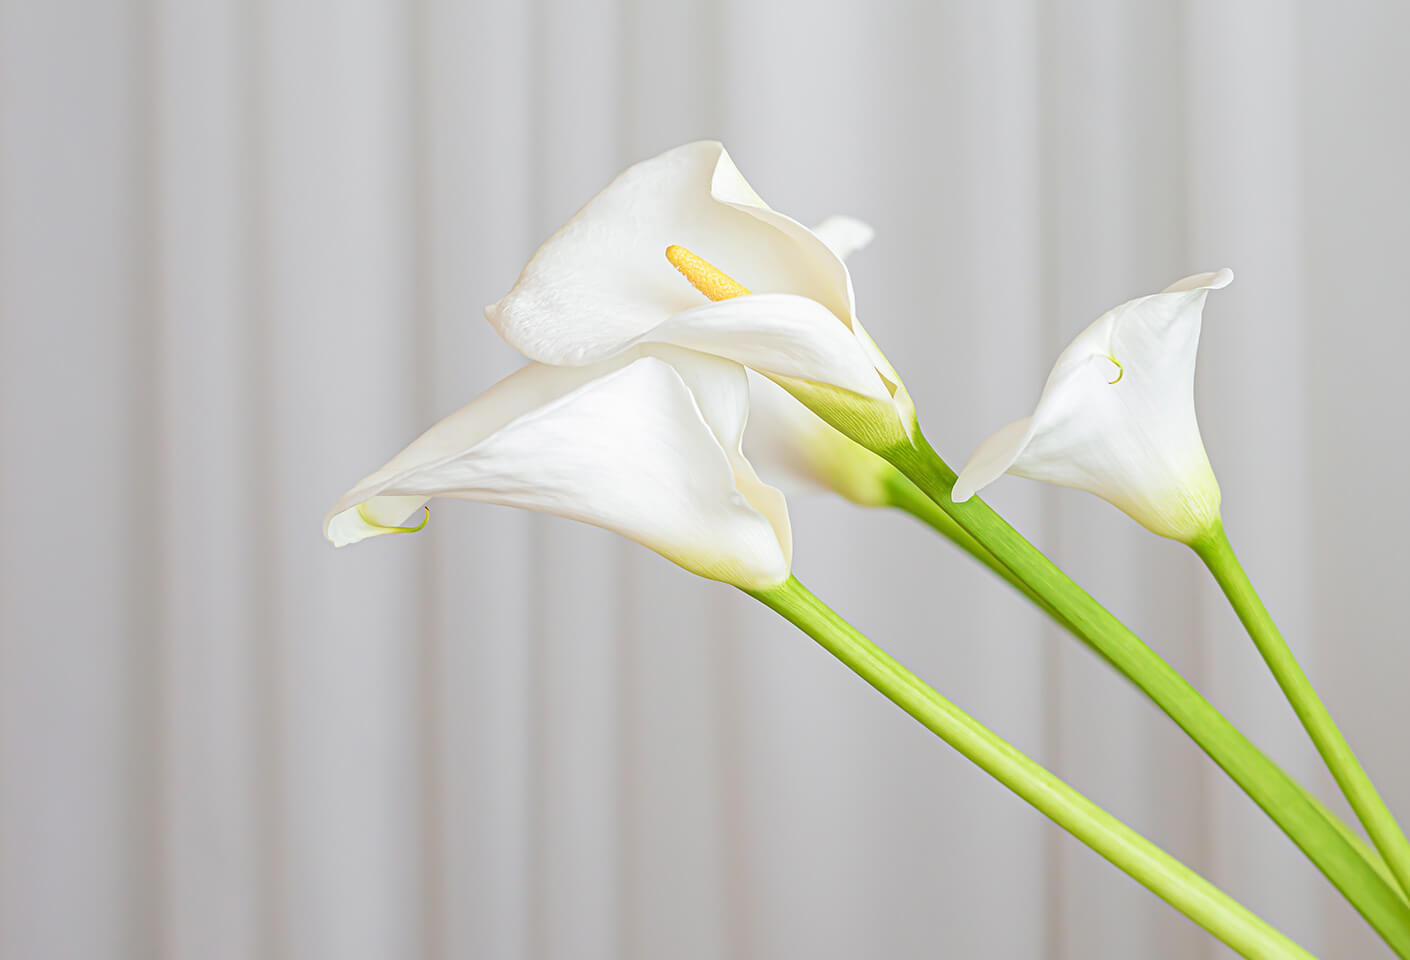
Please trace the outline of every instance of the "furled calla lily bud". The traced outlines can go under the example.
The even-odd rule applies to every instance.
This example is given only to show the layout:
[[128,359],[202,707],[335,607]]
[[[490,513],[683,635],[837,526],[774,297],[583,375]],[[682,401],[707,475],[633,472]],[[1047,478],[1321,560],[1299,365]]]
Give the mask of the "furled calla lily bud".
[[750,373],[750,415],[745,437],[745,451],[759,472],[788,496],[833,492],[861,506],[874,507],[891,505],[890,488],[901,474],[885,460],[839,433],[775,383],[757,374]]
[[953,500],[961,503],[1005,472],[1089,491],[1107,500],[1157,534],[1190,544],[1212,528],[1219,518],[1220,493],[1203,444],[1195,414],[1193,384],[1203,307],[1209,290],[1222,288],[1232,281],[1232,271],[1226,269],[1185,278],[1157,294],[1134,299],[1106,313],[1073,340],[1056,361],[1033,415],[1004,427],[979,445],[954,485]]
[[590,523],[628,536],[694,573],[748,589],[764,589],[787,580],[791,563],[791,537],[786,504],[780,492],[760,481],[742,452],[741,440],[748,409],[747,371],[733,362],[668,346],[630,351],[603,363],[576,368],[529,364],[436,425],[340,499],[325,520],[324,533],[337,547],[381,534],[420,529],[404,525],[421,514],[429,497],[447,497],[522,507]]
[[899,379],[855,318],[852,282],[840,256],[867,239],[868,227],[842,218],[827,224],[826,239],[768,207],[743,178],[720,143],[698,141],[630,167],[590,201],[536,251],[508,295],[486,309],[487,316],[506,341],[532,359],[559,366],[595,363],[642,344],[667,343],[733,360],[774,379],[820,415],[872,446],[891,445],[910,436],[915,412]]

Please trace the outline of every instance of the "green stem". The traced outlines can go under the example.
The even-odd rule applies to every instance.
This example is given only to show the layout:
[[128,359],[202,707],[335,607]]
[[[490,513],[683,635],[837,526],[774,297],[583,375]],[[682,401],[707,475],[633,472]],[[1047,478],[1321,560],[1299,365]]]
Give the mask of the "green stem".
[[1410,903],[1400,886],[1398,881],[1378,852],[1368,844],[1361,834],[1347,824],[1307,789],[1293,781],[1307,799],[1330,825],[1355,849],[1359,856],[1371,867],[1387,886],[1399,894],[1402,901]]
[[[976,559],[1011,585],[1080,640],[1086,641],[1065,622],[1052,606],[1019,578],[908,479],[896,472],[886,479],[886,505],[899,509],[925,523]],[[1289,777],[1304,796],[1330,825],[1339,832],[1363,860],[1389,885],[1406,899],[1400,885],[1378,852],[1367,844],[1360,835],[1298,782]]]
[[884,483],[887,505],[902,510],[925,523],[959,547],[1015,588],[1046,613],[1057,618],[1056,611],[1035,591],[1000,561],[908,479],[898,474],[888,475]]
[[949,497],[956,475],[917,431],[912,442],[884,452],[887,459],[1000,562],[1049,604],[1065,624],[1154,701],[1266,812],[1401,957],[1410,959],[1410,904],[1383,877],[1294,781],[1252,744],[1164,660],[977,497],[958,505]]
[[795,577],[777,587],[751,594],[792,622],[868,683],[951,746],[1069,832],[1245,958],[1311,958],[1310,954],[1195,872],[1091,802],[936,692],[859,632],[807,590]]
[[1221,522],[1209,534],[1191,545],[1204,562],[1232,606],[1352,808],[1404,892],[1410,890],[1410,842],[1406,838],[1297,661],[1248,578],[1226,536]]

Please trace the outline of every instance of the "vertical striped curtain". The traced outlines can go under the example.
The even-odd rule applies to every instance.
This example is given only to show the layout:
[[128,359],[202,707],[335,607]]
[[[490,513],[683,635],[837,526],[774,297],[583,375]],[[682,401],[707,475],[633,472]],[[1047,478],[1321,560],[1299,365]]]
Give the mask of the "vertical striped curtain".
[[[323,512],[354,481],[519,362],[482,320],[538,242],[625,164],[689,139],[720,137],[763,196],[806,222],[844,211],[874,223],[879,239],[853,261],[860,313],[910,385],[932,441],[957,465],[990,430],[1027,412],[1060,346],[1106,308],[1197,271],[1233,266],[1237,282],[1209,299],[1198,398],[1231,538],[1391,805],[1410,817],[1410,642],[1404,620],[1407,317],[1410,8],[1374,3],[941,3],[354,0],[0,0],[0,956],[7,960],[503,958],[1184,958],[1226,956],[1221,947],[944,747],[765,609],[597,529],[485,506],[443,504],[424,533],[335,552],[318,535]],[[948,696],[1320,954],[1376,955],[1362,922],[1248,800],[1129,686],[986,574],[908,519],[821,499],[793,504],[799,577]],[[1193,557],[1083,494],[1007,479],[991,499],[1287,767],[1323,788],[1329,783],[1281,697]]]

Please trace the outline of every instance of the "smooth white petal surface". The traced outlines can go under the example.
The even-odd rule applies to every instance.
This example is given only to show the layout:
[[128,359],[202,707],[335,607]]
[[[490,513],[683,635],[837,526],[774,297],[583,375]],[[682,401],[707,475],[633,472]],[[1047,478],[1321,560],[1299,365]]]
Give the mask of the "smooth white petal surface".
[[[325,524],[325,533],[338,545],[386,531],[365,522],[400,523],[429,497],[442,496],[522,507],[590,523],[633,538],[696,574],[750,588],[773,585],[788,577],[790,548],[775,530],[780,519],[754,508],[737,483],[735,457],[722,446],[715,430],[738,438],[748,403],[729,396],[747,387],[742,368],[720,361],[718,366],[693,365],[685,374],[700,386],[704,403],[699,404],[683,376],[665,360],[647,355],[607,372],[531,364],[432,428],[389,463],[340,499]],[[768,513],[778,513],[783,502],[777,492],[751,489]],[[745,485],[760,486],[749,468]]]
[[764,373],[816,381],[889,403],[892,396],[860,341],[851,330],[836,322],[829,311],[813,299],[785,294],[754,294],[703,304],[676,315],[644,334],[640,341],[673,344],[731,359]]
[[734,474],[736,487],[750,505],[769,520],[787,564],[791,570],[792,550],[791,527],[784,493],[761,480],[744,452],[744,437],[747,423],[753,414],[748,375],[744,367],[723,358],[671,345],[648,344],[628,353],[657,357],[669,362],[690,391],[703,417],[729,461]]
[[378,496],[400,476],[466,451],[511,421],[592,380],[604,371],[597,368],[557,368],[532,364],[501,380],[466,406],[438,422],[384,466],[361,482],[341,498],[325,520],[325,535],[338,547],[377,535],[395,532],[425,504],[429,496]]
[[742,177],[720,143],[698,142],[679,147],[627,169],[538,249],[508,294],[485,312],[505,340],[532,359],[555,364],[586,364],[612,356],[673,316],[700,304],[701,298],[664,258],[665,249],[674,243],[690,249],[756,293],[791,293],[818,301],[833,315],[817,319],[846,327],[854,314],[851,282],[844,265],[827,244],[797,222],[768,208]]
[[1157,294],[1132,300],[1107,313],[1082,332],[1059,356],[1032,417],[1006,426],[980,445],[961,473],[952,496],[960,503],[1004,472],[1087,490],[1109,501],[1158,534],[1189,542],[1218,518],[1219,491],[1203,445],[1195,415],[1193,385],[1203,306],[1209,290],[1223,287],[1233,280],[1231,270],[1188,277]]

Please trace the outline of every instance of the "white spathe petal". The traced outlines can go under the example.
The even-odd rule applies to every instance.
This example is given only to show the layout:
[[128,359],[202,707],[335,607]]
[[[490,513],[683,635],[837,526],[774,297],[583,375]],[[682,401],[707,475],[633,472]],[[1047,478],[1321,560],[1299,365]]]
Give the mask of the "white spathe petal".
[[626,351],[617,359],[624,364],[641,356],[650,356],[664,361],[672,366],[691,392],[703,419],[715,435],[722,448],[728,450],[739,446],[750,411],[749,383],[745,368],[734,361],[671,344],[645,343]]
[[750,507],[768,520],[778,546],[782,554],[782,566],[785,577],[791,569],[793,545],[786,498],[783,492],[760,478],[746,455],[741,445],[727,452],[733,472],[735,486]]
[[337,502],[325,521],[325,534],[337,547],[381,534],[394,533],[425,504],[427,496],[376,496],[399,477],[467,450],[511,421],[559,397],[604,373],[605,367],[570,368],[531,364],[502,379],[466,406],[438,422],[377,471],[364,479]]
[[657,357],[669,363],[689,389],[703,418],[728,458],[734,472],[736,487],[752,507],[767,518],[772,526],[790,568],[792,556],[791,528],[784,493],[760,480],[744,449],[745,424],[753,416],[749,376],[743,366],[721,357],[668,344],[645,344],[628,352]]
[[764,373],[819,382],[888,403],[892,394],[856,334],[836,321],[824,306],[808,298],[786,294],[753,294],[704,304],[676,315],[644,334],[642,341],[668,343],[728,358]]
[[833,215],[813,227],[811,232],[820,240],[839,258],[844,260],[857,251],[869,245],[874,238],[876,232],[869,224],[846,215]]
[[1195,413],[1193,383],[1203,306],[1209,290],[1228,285],[1233,273],[1223,270],[1181,280],[1161,293],[1129,301],[1102,316],[1073,340],[1056,362],[1033,416],[1005,427],[979,446],[956,482],[953,498],[960,503],[1004,472],[1082,489],[1103,497],[1158,534],[1187,542],[1206,532],[1219,515],[1220,494],[1202,442]]
[[887,483],[899,473],[889,463],[832,428],[776,383],[752,372],[749,377],[750,410],[744,448],[762,476],[789,496],[833,492],[863,506],[878,506],[887,503]]
[[711,196],[715,201],[747,214],[792,241],[793,247],[782,247],[782,255],[777,262],[746,262],[741,274],[735,274],[707,254],[687,244],[680,244],[704,257],[755,293],[781,292],[802,295],[823,303],[842,321],[849,324],[856,310],[851,278],[841,258],[828,244],[799,222],[770,208],[745,180],[721,144],[711,182]]
[[955,483],[952,492],[953,502],[960,503],[967,501],[978,491],[1008,471],[1028,443],[1031,432],[1032,417],[1027,417],[1005,426],[984,440],[970,457]]
[[1177,281],[1160,292],[1165,293],[1189,292],[1203,289],[1208,290],[1221,289],[1229,285],[1234,277],[1232,269],[1222,268],[1217,271],[1195,274]]
[[628,168],[538,249],[509,293],[485,312],[505,340],[532,359],[555,364],[584,364],[610,357],[675,314],[697,305],[701,298],[665,259],[665,249],[674,243],[693,251],[756,293],[791,293],[815,299],[834,314],[830,323],[847,326],[852,315],[851,283],[844,265],[822,240],[789,218],[770,210],[742,177],[719,142],[690,143]]
[[[324,527],[330,536],[355,526],[345,515],[369,511],[364,504],[442,496],[528,508],[597,525],[633,538],[696,574],[753,589],[777,584],[789,575],[788,546],[780,541],[770,517],[753,508],[737,487],[734,467],[681,376],[662,359],[647,357],[573,385],[571,373],[581,379],[585,372],[532,364],[430,430],[390,463],[341,499]],[[485,427],[525,397],[553,394],[567,384],[568,389],[485,432]]]

